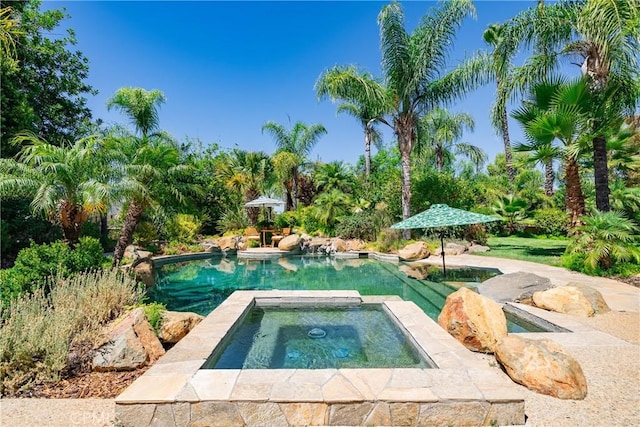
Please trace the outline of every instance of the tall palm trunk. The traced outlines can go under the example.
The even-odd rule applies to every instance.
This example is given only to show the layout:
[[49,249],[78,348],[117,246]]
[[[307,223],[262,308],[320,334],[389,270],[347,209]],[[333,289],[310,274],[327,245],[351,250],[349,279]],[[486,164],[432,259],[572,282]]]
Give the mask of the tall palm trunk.
[[594,171],[595,192],[596,200],[596,206],[599,211],[604,212],[610,211],[610,205],[609,196],[610,192],[608,178],[608,169],[606,140],[601,134],[593,138],[593,149]]
[[365,127],[365,176],[368,181],[370,176],[371,160],[370,154],[371,148],[370,149],[371,143],[371,130],[369,125],[370,121]]
[[108,215],[109,214],[105,213],[104,214],[100,214],[100,236],[101,244],[104,250],[108,249],[107,248],[108,240],[109,239],[108,234]]
[[297,168],[294,168],[292,172],[292,202],[293,210],[297,210],[298,194],[298,173]]
[[[409,118],[402,118],[405,120],[395,120],[395,131],[398,138],[398,144],[401,157],[402,192],[402,207],[403,219],[409,218],[411,214],[411,153],[414,140],[414,127]],[[403,239],[410,239],[410,230],[403,230]]]
[[58,219],[59,219],[63,234],[63,239],[73,250],[79,242],[79,238],[83,225],[87,219],[87,214],[82,207],[68,202],[63,202],[63,206],[60,210]]
[[565,202],[570,215],[570,228],[574,229],[582,224],[580,218],[585,214],[585,202],[580,181],[579,168],[576,159],[569,157],[566,162],[565,168],[566,190]]
[[551,197],[554,193],[553,188],[554,178],[553,163],[553,159],[548,159],[544,161],[545,177],[544,187],[545,195]]
[[113,267],[118,266],[123,257],[126,247],[132,243],[133,239],[133,235],[136,227],[142,218],[144,211],[144,206],[132,200],[127,210],[126,216],[114,252],[112,264]]
[[[247,217],[248,215],[250,225],[254,226],[257,224],[260,212],[260,208],[256,207],[247,207]],[[245,202],[249,202],[259,197],[260,193],[254,189],[249,189],[251,190],[246,191],[244,196]]]
[[509,131],[508,126],[508,119],[506,105],[503,105],[500,112],[501,120],[501,132],[503,140],[504,149],[506,165],[507,172],[510,182],[514,182],[515,176],[515,171],[513,166],[512,151],[510,141]]

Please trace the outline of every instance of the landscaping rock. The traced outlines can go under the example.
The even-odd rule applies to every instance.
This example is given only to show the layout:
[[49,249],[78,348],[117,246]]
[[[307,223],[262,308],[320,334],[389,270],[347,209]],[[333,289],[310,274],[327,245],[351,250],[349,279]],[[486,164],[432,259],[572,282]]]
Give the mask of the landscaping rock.
[[486,252],[490,251],[490,247],[482,245],[470,245],[467,249],[468,253],[477,253]]
[[572,286],[564,286],[555,288],[540,292],[533,293],[533,302],[537,307],[556,312],[578,316],[587,317],[593,316],[595,312],[590,300],[577,288]]
[[498,341],[507,334],[506,318],[499,304],[468,289],[463,287],[448,296],[444,306],[438,318],[438,324],[466,347],[473,351],[488,353],[493,353]]
[[122,257],[131,259],[135,262],[139,260],[150,259],[153,254],[148,251],[146,251],[139,247],[134,245],[130,245],[125,248],[125,251]]
[[137,263],[133,268],[135,276],[137,281],[144,283],[148,287],[152,287],[155,283],[155,270],[154,263],[150,258],[145,260]]
[[107,327],[107,341],[96,350],[93,360],[93,370],[98,371],[125,371],[137,369],[146,364],[151,364],[163,355],[165,351],[146,318],[143,308],[139,308],[132,311],[124,318],[120,318]]
[[233,250],[237,249],[238,241],[240,240],[239,236],[225,236],[218,239],[217,240],[217,244],[218,246],[222,251]]
[[453,256],[462,254],[467,251],[467,247],[466,246],[454,243],[447,243],[445,247],[445,255],[453,255]]
[[566,286],[574,287],[578,289],[590,302],[595,314],[602,314],[611,311],[610,307],[608,305],[600,292],[596,289],[589,286],[574,282],[569,282]]
[[333,252],[345,252],[348,250],[347,243],[346,241],[340,238],[334,238],[332,242],[331,249],[332,247]]
[[556,397],[562,399],[568,399],[583,400],[587,394],[587,383],[583,372],[577,361],[558,344],[550,340],[535,340],[525,338],[512,334],[503,338],[496,347],[495,352],[496,359],[505,369],[508,375],[516,382],[525,386],[530,389],[539,393]]
[[420,260],[426,258],[430,255],[430,250],[425,242],[415,242],[417,243],[410,244],[406,246],[402,249],[398,251],[398,255],[401,260],[409,261],[413,261]]
[[283,238],[278,245],[278,249],[285,251],[292,251],[300,249],[300,236],[296,234],[292,234]]
[[361,251],[366,247],[365,242],[359,239],[350,239],[352,240],[347,240],[347,250],[352,251]]
[[203,318],[203,316],[190,312],[185,312],[165,311],[162,315],[162,321],[158,333],[158,337],[163,344],[175,344],[190,332]]
[[499,275],[485,281],[477,287],[478,293],[500,303],[509,302],[528,302],[532,296],[534,292],[546,290],[552,288],[552,284],[548,278],[541,277],[534,274],[521,272]]

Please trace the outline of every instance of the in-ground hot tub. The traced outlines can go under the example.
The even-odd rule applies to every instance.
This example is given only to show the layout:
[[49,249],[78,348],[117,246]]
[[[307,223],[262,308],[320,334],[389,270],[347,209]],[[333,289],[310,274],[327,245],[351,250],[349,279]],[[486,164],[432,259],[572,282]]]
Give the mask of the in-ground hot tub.
[[[504,374],[470,352],[443,330],[414,303],[382,297],[362,297],[355,291],[237,291],[211,313],[190,333],[116,399],[116,414],[123,424],[132,426],[161,425],[165,426],[212,425],[486,425],[496,423],[500,425],[524,424],[524,402],[522,392]],[[313,369],[284,367],[276,369],[206,369],[207,361],[233,340],[232,336],[253,307],[343,307],[348,312],[374,302],[381,303],[380,308],[413,347],[432,366],[363,368],[340,367]],[[301,357],[304,350],[277,343],[277,334],[272,348],[278,347],[276,360]],[[312,336],[309,340],[322,340],[322,332],[328,335],[328,330],[313,331],[315,327],[301,329]],[[351,350],[344,343],[331,348],[338,357]],[[361,341],[357,331],[347,336]],[[300,337],[300,330],[292,335]]]

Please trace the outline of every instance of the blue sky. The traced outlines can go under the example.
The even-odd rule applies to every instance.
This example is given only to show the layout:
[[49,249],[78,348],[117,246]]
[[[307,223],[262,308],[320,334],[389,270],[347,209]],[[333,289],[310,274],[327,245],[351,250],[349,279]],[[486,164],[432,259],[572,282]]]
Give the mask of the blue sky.
[[[64,24],[75,30],[78,41],[77,47],[90,61],[89,83],[100,92],[88,100],[95,117],[110,123],[126,123],[126,119],[116,111],[107,111],[105,105],[108,98],[120,87],[130,86],[163,90],[168,101],[160,109],[160,126],[182,141],[187,137],[229,148],[236,146],[248,150],[274,151],[275,145],[269,135],[260,133],[262,125],[270,120],[288,125],[288,120],[323,124],[329,132],[317,144],[310,157],[324,161],[342,160],[354,164],[363,152],[363,139],[361,127],[350,115],[336,115],[335,105],[328,101],[318,101],[313,90],[313,84],[324,69],[337,65],[355,64],[377,76],[381,75],[379,37],[377,15],[385,2],[257,2],[85,1],[47,1],[44,6],[48,8],[65,7],[71,16]],[[488,24],[503,21],[536,4],[536,0],[522,1],[476,1],[477,20],[467,19],[459,32],[449,60],[452,66],[477,50],[486,47],[481,35]],[[502,148],[502,143],[490,126],[489,110],[494,97],[494,86],[488,84],[449,109],[470,113],[476,121],[475,132],[466,134],[463,140],[482,147],[492,160]],[[412,30],[435,2],[403,2],[406,27]],[[522,133],[512,124],[513,138],[517,141]],[[393,142],[392,132],[386,132],[385,143]]]

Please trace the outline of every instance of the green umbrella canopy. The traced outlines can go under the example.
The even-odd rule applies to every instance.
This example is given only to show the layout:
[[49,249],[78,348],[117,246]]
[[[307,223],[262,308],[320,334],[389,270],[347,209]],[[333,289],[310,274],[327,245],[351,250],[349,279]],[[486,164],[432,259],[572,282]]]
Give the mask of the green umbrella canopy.
[[501,219],[490,216],[471,212],[455,208],[452,208],[445,204],[434,204],[427,210],[413,216],[391,226],[394,229],[410,229],[431,228],[455,226],[465,225],[497,221]]

